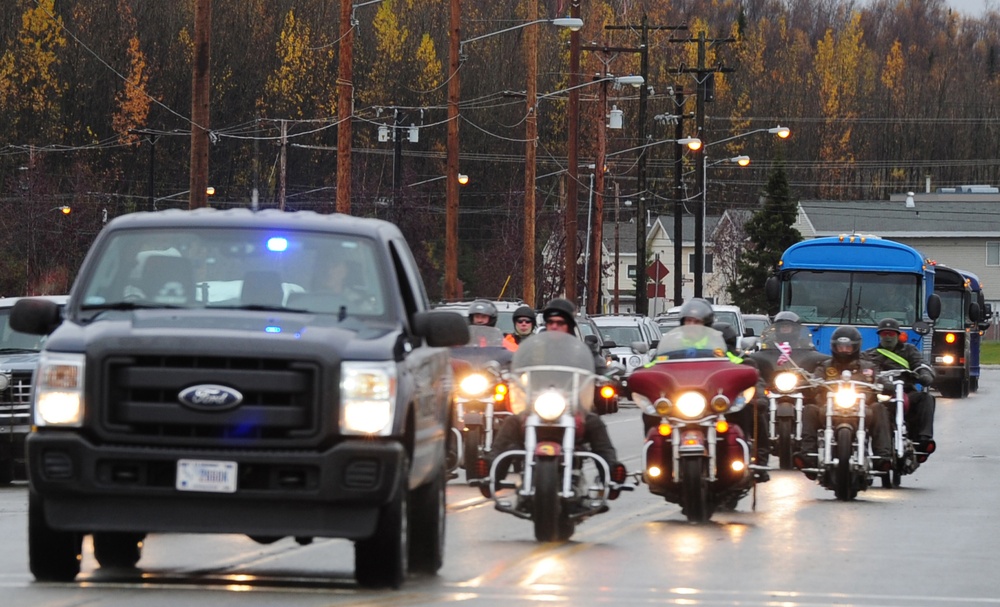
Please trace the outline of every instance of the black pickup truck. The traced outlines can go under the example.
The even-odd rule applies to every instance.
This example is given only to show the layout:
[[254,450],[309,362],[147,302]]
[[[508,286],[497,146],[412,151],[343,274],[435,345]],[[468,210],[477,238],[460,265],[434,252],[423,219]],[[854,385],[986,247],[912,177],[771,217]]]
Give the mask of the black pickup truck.
[[86,258],[62,313],[53,302],[26,298],[15,305],[10,324],[19,331],[49,335],[39,360],[32,406],[34,429],[26,439],[29,473],[29,561],[36,580],[67,581],[78,575],[83,535],[92,534],[95,559],[103,567],[136,566],[146,533],[240,533],[264,543],[291,536],[303,544],[318,536],[354,540],[357,581],[365,587],[399,587],[409,571],[435,573],[442,565],[444,540],[445,442],[453,390],[448,348],[468,341],[467,323],[458,313],[430,311],[424,286],[407,244],[395,225],[378,220],[300,212],[199,209],[138,213],[116,218],[98,236]]

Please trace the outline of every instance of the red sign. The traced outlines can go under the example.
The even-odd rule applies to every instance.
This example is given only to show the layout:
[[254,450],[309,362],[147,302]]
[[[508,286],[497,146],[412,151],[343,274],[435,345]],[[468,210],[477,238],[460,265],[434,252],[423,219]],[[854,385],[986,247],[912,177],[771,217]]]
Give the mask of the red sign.
[[647,297],[650,298],[656,297],[659,298],[666,298],[666,290],[664,284],[647,284]]
[[647,269],[647,273],[648,277],[657,282],[658,282],[664,278],[669,274],[669,269],[657,258]]

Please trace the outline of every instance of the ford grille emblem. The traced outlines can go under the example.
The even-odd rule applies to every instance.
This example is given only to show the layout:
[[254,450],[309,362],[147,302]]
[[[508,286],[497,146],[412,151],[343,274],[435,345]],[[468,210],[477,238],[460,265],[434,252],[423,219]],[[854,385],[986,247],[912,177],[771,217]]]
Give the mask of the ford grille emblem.
[[220,385],[204,384],[189,387],[181,391],[178,395],[179,402],[192,409],[203,411],[220,411],[234,408],[243,402],[243,395],[235,389]]

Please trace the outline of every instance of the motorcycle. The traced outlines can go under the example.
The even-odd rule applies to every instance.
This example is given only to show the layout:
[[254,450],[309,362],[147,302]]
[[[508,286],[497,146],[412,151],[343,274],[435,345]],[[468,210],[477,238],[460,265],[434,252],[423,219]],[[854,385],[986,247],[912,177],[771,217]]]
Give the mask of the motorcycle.
[[[596,386],[595,401],[595,412],[599,415],[612,414],[618,412],[620,395],[624,392],[623,388],[626,374],[626,367],[616,359],[606,361],[608,369],[604,376],[606,381]],[[600,355],[600,347],[597,336],[588,334],[583,340],[595,357]]]
[[643,479],[652,493],[663,497],[667,501],[681,505],[683,514],[692,522],[707,522],[718,507],[734,508],[753,486],[750,443],[739,426],[726,421],[726,414],[736,414],[753,400],[759,375],[753,366],[735,364],[725,357],[726,345],[720,333],[703,326],[687,325],[672,330],[661,338],[655,365],[633,371],[629,381],[633,399],[646,415],[648,428],[642,454]]
[[894,369],[880,372],[877,380],[884,386],[891,386],[889,393],[882,393],[877,396],[878,400],[889,407],[889,416],[892,427],[892,464],[890,470],[882,475],[882,487],[887,488],[900,487],[902,475],[912,474],[920,466],[922,453],[918,452],[915,445],[908,436],[905,423],[904,414],[908,404],[908,398],[905,389],[905,377],[913,374],[907,369]]
[[[523,416],[523,449],[513,449],[496,454],[489,469],[489,478],[477,483],[486,496],[494,500],[496,509],[533,522],[537,541],[561,541],[571,538],[577,524],[590,517],[608,511],[608,501],[617,497],[619,491],[632,489],[625,484],[624,468],[611,470],[607,461],[595,453],[578,449],[578,441],[583,442],[584,417],[594,408],[595,385],[604,380],[594,373],[593,355],[588,347],[575,336],[557,332],[543,332],[521,343],[511,362],[508,376],[512,411]],[[506,471],[513,464],[521,471],[520,482],[505,481]],[[597,470],[596,476],[585,465],[588,461]]]
[[503,332],[495,327],[473,325],[469,327],[470,338],[466,345],[452,348],[450,352],[457,388],[455,392],[453,418],[449,443],[447,462],[450,474],[457,475],[456,468],[464,468],[467,480],[478,478],[474,463],[492,448],[493,438],[503,419],[511,414],[509,405],[507,384],[502,378],[498,370],[510,364],[512,353],[503,346]]
[[804,396],[802,390],[796,390],[797,380],[796,370],[812,370],[827,357],[821,353],[817,352],[807,328],[799,323],[784,320],[779,324],[770,326],[761,335],[757,350],[748,356],[757,363],[759,371],[767,386],[768,410],[767,432],[772,451],[778,456],[780,469],[793,469],[792,455],[800,450]]
[[828,378],[814,378],[808,374],[802,374],[803,386],[825,392],[825,425],[818,434],[817,468],[803,468],[803,472],[815,473],[819,484],[834,491],[838,500],[847,501],[854,499],[859,491],[867,490],[873,479],[873,458],[865,424],[866,406],[870,401],[879,406],[873,399],[882,389],[882,385],[858,380],[850,371],[844,370],[841,375]]

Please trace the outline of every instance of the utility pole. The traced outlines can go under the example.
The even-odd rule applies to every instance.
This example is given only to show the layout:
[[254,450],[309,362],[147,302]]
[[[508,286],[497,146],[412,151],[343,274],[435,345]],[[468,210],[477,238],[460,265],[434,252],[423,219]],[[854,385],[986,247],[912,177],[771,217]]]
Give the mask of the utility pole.
[[692,271],[694,278],[694,297],[703,297],[704,261],[704,228],[707,200],[705,193],[705,158],[708,142],[705,136],[705,102],[714,101],[714,77],[716,72],[731,72],[735,69],[723,67],[721,63],[711,68],[705,66],[707,48],[716,44],[735,41],[735,38],[715,39],[707,39],[704,31],[700,31],[696,39],[671,40],[671,42],[696,42],[698,46],[698,64],[696,68],[679,68],[677,73],[695,73],[697,85],[696,104],[696,136],[702,140],[701,150],[697,157],[696,178],[701,201],[696,203],[695,224],[695,237],[694,267]]
[[443,294],[446,299],[457,299],[459,295],[457,272],[458,260],[458,226],[459,192],[458,186],[459,122],[460,76],[459,72],[460,18],[461,11],[460,0],[450,0],[449,43],[449,65],[447,119],[446,215],[445,238],[445,272],[443,288]]
[[[580,60],[580,31],[571,31],[570,38],[568,121],[567,180],[564,224],[565,228],[565,251],[564,292],[566,299],[576,303],[577,279],[577,247],[578,165],[579,84]],[[581,18],[581,0],[570,0],[570,18]]]
[[615,219],[614,242],[614,286],[613,309],[613,314],[619,314],[619,255],[620,251],[619,246],[619,218],[620,196],[620,189],[617,180],[614,184],[615,192]]
[[[678,141],[675,145],[674,168],[674,228],[673,232],[674,248],[674,297],[673,302],[676,307],[683,304],[683,222],[684,208],[682,191],[683,151],[684,147]],[[685,100],[685,93],[682,87],[678,87],[674,93],[675,113],[675,139],[679,141],[683,136],[683,122],[686,117],[683,112]]]
[[[536,307],[535,272],[536,161],[537,131],[537,114],[536,109],[537,97],[537,62],[538,40],[537,25],[529,25],[525,33],[526,91],[526,120],[525,176],[523,243],[522,299],[531,307]],[[538,0],[527,0],[527,21],[533,22],[538,20]]]
[[251,207],[253,211],[259,210],[259,188],[260,166],[259,156],[260,130],[260,118],[258,114],[255,124],[255,135],[253,145],[252,178]]
[[286,159],[287,147],[287,123],[285,119],[281,119],[280,124],[280,137],[279,168],[279,209],[285,211],[286,193],[286,171],[287,163]]
[[645,315],[648,313],[648,297],[646,287],[646,274],[645,259],[647,234],[646,229],[646,173],[647,151],[645,146],[647,142],[646,121],[649,85],[648,44],[649,32],[664,30],[675,31],[688,29],[686,25],[676,26],[649,26],[647,16],[644,12],[640,25],[626,25],[606,26],[605,29],[640,30],[640,58],[641,74],[644,80],[639,96],[638,137],[641,146],[638,152],[637,165],[637,181],[638,201],[636,217],[636,253],[635,312]]
[[353,0],[340,0],[339,51],[338,78],[337,82],[338,96],[337,182],[336,197],[336,209],[338,213],[351,214],[352,176],[351,151],[352,146],[353,78]]
[[195,0],[194,51],[192,82],[192,95],[189,200],[189,208],[207,207],[208,164],[209,160],[209,132],[211,29],[211,0]]

